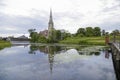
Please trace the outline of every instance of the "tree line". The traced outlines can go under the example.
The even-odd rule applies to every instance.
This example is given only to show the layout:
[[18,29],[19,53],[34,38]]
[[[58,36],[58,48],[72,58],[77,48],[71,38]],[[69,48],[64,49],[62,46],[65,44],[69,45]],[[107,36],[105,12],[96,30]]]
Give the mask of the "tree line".
[[53,39],[53,36],[52,36],[48,38],[47,38],[41,34],[37,33],[36,30],[37,29],[30,29],[27,31],[31,34],[29,36],[31,39],[30,38],[31,42],[47,43],[51,43],[60,42],[58,41],[63,40],[69,37],[97,37],[109,35],[120,34],[120,31],[118,30],[114,30],[110,33],[105,31],[106,30],[101,30],[101,28],[99,27],[88,27],[84,28],[79,28],[75,34],[72,34],[68,32],[63,32],[60,30],[55,30],[53,31],[54,37]]
[[97,36],[101,36],[101,31],[100,27],[94,27],[96,28],[89,27],[85,27],[87,28],[79,28],[77,31],[76,36],[84,37],[84,36],[88,37]]
[[30,33],[29,38],[30,36],[30,41],[36,43],[36,42],[43,43],[56,43],[60,40],[62,40],[68,37],[71,37],[71,34],[67,32],[62,32],[59,30],[54,30],[53,32],[53,36],[50,36],[47,38],[41,34],[37,33],[36,30],[37,29],[29,29],[28,32]]
[[102,36],[106,36],[110,35],[108,36],[116,35],[120,34],[120,30],[116,29],[111,32],[106,32],[103,28],[103,30],[99,27],[93,27],[95,28],[91,27],[88,27],[84,28],[79,28],[75,34],[75,36],[82,37],[97,37]]

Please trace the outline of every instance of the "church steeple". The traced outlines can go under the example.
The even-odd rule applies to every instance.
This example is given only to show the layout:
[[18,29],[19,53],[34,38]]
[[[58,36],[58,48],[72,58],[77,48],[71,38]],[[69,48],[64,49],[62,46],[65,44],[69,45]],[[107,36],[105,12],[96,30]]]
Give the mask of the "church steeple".
[[52,14],[52,10],[50,8],[50,15],[48,25],[48,37],[51,37],[51,35],[53,39],[54,36],[53,32],[54,30],[54,26]]
[[52,14],[52,10],[50,8],[50,13],[49,24],[53,24]]

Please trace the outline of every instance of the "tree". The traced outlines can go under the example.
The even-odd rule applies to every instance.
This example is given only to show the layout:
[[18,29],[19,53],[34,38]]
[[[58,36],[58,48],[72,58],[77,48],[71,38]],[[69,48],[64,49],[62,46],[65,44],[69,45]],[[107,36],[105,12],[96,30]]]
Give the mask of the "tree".
[[109,32],[106,32],[105,35],[108,36],[109,36]]
[[119,30],[115,29],[117,30],[113,30],[111,34],[112,35],[116,35],[120,34]]
[[72,36],[71,35],[69,32],[68,32],[61,32],[61,40],[65,39]]
[[105,36],[105,32],[106,34],[105,30],[102,30],[102,36]]
[[86,32],[84,28],[79,28],[77,31],[76,35],[78,36],[82,36],[81,37],[85,36],[85,32]]
[[40,35],[36,32],[34,31],[37,29],[30,29],[27,31],[31,34],[28,36],[32,39],[29,40],[32,42],[38,42],[39,36]]
[[94,29],[91,27],[87,27],[86,30],[86,36],[89,37],[93,36],[94,34]]
[[38,40],[39,36],[37,32],[32,32],[30,36],[31,38],[31,42],[38,42]]
[[36,29],[29,29],[28,31],[29,33],[34,32],[35,32]]
[[28,29],[29,35],[30,33],[29,37],[32,37],[33,31],[34,33],[36,29]]
[[55,37],[56,41],[62,40],[61,39],[61,31],[60,30],[56,30],[55,33]]
[[48,41],[43,35],[39,34],[38,41],[40,43],[47,43]]
[[101,29],[99,27],[95,27],[94,30],[94,36],[101,36]]

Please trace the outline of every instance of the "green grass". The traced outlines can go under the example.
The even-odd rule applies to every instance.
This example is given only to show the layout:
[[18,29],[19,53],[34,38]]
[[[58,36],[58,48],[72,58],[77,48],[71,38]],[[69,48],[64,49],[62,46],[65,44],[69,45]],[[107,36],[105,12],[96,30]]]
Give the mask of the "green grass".
[[7,41],[0,40],[0,50],[5,48],[6,47],[10,47],[11,45],[11,43]]
[[73,38],[68,38],[59,42],[60,43],[70,44],[74,44],[87,45],[105,45],[105,38],[103,37],[71,37]]

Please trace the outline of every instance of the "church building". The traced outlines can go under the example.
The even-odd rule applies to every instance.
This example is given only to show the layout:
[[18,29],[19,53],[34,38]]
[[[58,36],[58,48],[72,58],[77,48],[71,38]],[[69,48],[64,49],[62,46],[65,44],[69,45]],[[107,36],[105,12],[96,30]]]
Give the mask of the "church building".
[[54,26],[52,14],[52,10],[50,10],[50,15],[48,25],[48,30],[40,31],[40,33],[38,34],[40,34],[47,38],[47,39],[51,37],[55,38],[54,37],[54,29],[55,31]]

